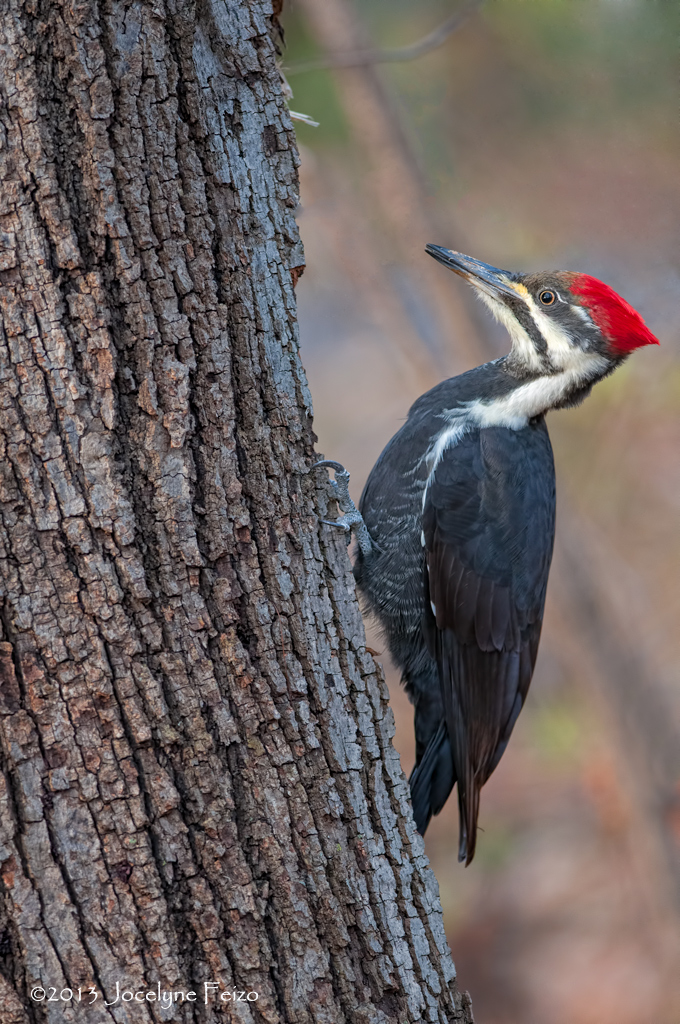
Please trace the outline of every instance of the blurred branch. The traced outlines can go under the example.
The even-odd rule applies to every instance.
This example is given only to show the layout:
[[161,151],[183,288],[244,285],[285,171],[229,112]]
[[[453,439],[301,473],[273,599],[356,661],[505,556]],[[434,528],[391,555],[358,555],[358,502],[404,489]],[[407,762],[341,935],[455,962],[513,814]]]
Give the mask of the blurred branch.
[[[412,328],[398,327],[390,336],[417,372],[419,381],[424,391],[442,377],[469,367],[474,359],[475,325],[472,300],[444,282],[444,276],[431,273],[423,253],[424,243],[441,235],[442,221],[430,201],[424,179],[404,132],[399,116],[383,86],[375,66],[371,64],[335,69],[337,90],[348,123],[365,161],[364,189],[370,198],[370,217],[377,219],[386,257],[381,262],[402,274],[403,280],[397,290],[401,321]],[[297,0],[311,34],[320,48],[328,52],[363,52],[367,51],[365,31],[350,0]],[[431,330],[413,329],[414,318],[409,305],[413,294],[431,322]],[[458,236],[457,247],[462,249],[463,241]],[[455,350],[449,339],[456,338]]]
[[289,109],[289,115],[292,121],[297,121],[306,124],[311,127],[319,127],[320,123],[311,118],[309,115]]
[[[624,595],[631,588],[614,551],[595,538],[590,524],[566,506],[564,499],[556,543],[556,571],[551,587],[578,642],[579,652],[573,652],[573,670],[579,673],[586,664],[589,684],[594,683],[612,713],[619,767],[636,808],[637,830],[635,844],[651,871],[658,893],[659,905],[675,915],[676,926],[680,908],[680,851],[673,826],[672,813],[677,796],[676,784],[680,773],[680,751],[676,717],[656,674],[656,667],[640,641],[617,612],[610,595],[615,588]],[[622,603],[634,607],[633,598]],[[607,587],[601,583],[606,571]]]
[[324,57],[294,64],[286,69],[286,76],[317,70],[366,66],[380,63],[399,62],[414,60],[440,47],[467,19],[482,4],[483,0],[471,0],[443,21],[439,26],[416,42],[406,46],[390,50],[370,49],[331,53]]

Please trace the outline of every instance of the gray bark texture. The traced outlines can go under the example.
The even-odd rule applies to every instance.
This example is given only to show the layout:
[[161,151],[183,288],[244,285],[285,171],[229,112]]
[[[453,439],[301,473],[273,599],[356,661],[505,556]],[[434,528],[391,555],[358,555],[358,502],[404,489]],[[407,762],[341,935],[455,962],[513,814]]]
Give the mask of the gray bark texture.
[[[298,201],[297,150],[276,67],[272,9],[264,0],[102,0],[4,0],[0,7],[0,640],[0,1019],[1,1023],[130,1021],[350,1022],[472,1021],[468,1000],[457,991],[435,883],[412,823],[407,785],[391,743],[393,723],[382,673],[366,646],[343,536],[317,522],[332,499],[325,472],[314,471],[311,402],[299,357],[294,286],[304,261],[294,216]],[[119,991],[197,991],[197,1001],[115,1000]],[[233,990],[258,994],[257,1002],[218,999]],[[218,994],[204,1006],[204,982],[219,983]]]

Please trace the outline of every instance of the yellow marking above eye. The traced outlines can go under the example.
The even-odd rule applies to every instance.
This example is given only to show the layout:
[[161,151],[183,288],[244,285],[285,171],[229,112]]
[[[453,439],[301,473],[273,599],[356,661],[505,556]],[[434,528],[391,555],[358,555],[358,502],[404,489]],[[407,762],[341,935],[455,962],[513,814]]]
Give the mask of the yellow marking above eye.
[[523,297],[528,297],[531,295],[525,285],[519,282],[508,281],[507,282],[513,289],[519,295]]

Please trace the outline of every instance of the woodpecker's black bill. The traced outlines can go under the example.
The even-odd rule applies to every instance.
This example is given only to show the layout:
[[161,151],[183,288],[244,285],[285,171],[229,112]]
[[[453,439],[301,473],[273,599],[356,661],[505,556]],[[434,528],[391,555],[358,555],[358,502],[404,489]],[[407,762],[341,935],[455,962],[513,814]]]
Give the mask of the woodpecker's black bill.
[[425,248],[426,252],[442,264],[465,279],[471,284],[485,291],[496,298],[505,295],[516,297],[517,293],[510,284],[509,279],[512,275],[505,271],[482,262],[464,254],[428,243]]

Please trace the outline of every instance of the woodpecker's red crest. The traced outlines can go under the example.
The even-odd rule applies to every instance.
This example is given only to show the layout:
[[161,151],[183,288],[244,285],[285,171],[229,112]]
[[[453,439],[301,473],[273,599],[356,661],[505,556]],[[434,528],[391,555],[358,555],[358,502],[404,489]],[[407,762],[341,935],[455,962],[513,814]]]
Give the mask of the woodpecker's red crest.
[[597,279],[585,274],[573,274],[571,288],[572,294],[588,312],[591,318],[601,331],[616,355],[625,356],[637,348],[652,344],[659,344],[658,340],[651,332],[638,312],[608,285]]

